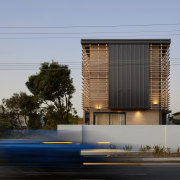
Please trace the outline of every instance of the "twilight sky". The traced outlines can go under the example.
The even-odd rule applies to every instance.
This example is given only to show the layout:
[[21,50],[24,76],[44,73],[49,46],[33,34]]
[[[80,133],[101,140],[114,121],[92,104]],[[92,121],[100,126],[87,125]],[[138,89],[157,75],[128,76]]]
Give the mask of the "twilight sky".
[[[117,39],[130,38],[171,38],[170,58],[171,64],[171,85],[170,89],[171,97],[171,109],[173,113],[180,110],[180,58],[180,13],[179,9],[180,5],[180,0],[153,0],[149,1],[143,0],[28,0],[0,0],[0,99],[5,98],[9,98],[13,93],[23,91],[29,93],[28,89],[24,86],[30,75],[35,74],[38,70],[40,63],[53,61],[58,61],[59,63],[68,64],[71,69],[76,91],[73,100],[74,105],[77,110],[79,115],[82,116],[81,95],[82,90],[81,59],[81,49],[80,38],[113,38]],[[134,25],[132,26],[123,26],[125,25]]]

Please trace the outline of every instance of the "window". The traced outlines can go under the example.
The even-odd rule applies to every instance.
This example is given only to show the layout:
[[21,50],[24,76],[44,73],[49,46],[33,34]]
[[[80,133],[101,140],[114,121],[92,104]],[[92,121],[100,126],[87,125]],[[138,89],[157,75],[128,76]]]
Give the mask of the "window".
[[97,112],[95,113],[94,114],[94,124],[97,125],[124,125],[126,124],[125,119],[125,115],[124,111],[122,114],[122,112],[120,113],[112,112],[108,113],[104,112],[106,113],[101,112]]

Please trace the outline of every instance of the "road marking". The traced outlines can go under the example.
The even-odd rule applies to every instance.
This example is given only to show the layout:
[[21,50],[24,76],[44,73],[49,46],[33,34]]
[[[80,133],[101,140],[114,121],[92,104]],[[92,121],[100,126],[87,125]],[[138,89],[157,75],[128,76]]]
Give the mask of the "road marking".
[[98,144],[110,144],[110,142],[95,142]]
[[[83,163],[83,165],[141,165],[145,163],[143,163]],[[148,163],[151,164],[156,164],[154,163]]]
[[73,142],[43,142],[41,143],[48,144],[71,144]]
[[88,163],[84,162],[83,165],[88,166],[94,165],[97,166],[101,165],[99,166],[104,165],[120,165],[123,166],[123,165],[127,166],[125,165],[130,166],[158,166],[161,165],[159,166],[164,165],[178,165],[179,167],[180,164],[178,163],[144,163],[146,162],[142,163],[112,163],[114,162],[110,163]]

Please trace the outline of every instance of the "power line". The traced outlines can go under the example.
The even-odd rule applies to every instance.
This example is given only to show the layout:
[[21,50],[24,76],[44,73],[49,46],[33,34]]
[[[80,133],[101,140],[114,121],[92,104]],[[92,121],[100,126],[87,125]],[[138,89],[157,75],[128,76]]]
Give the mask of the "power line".
[[[85,38],[81,36],[82,37],[72,36],[73,37],[67,36],[58,37],[60,36],[56,37],[0,37],[0,39],[5,40],[15,40],[20,39],[18,40],[23,39],[78,39]],[[90,36],[92,37],[88,36],[84,37],[87,39],[90,38],[116,38],[116,40],[119,36],[120,38],[124,37],[122,38],[127,37],[141,37],[152,36],[150,37],[155,36],[179,36],[180,34],[160,34],[156,35],[135,35],[127,36],[129,35],[117,36]]]
[[74,28],[108,28],[125,27],[137,27],[154,26],[175,26],[180,25],[180,23],[168,23],[160,24],[162,23],[158,24],[159,23],[155,24],[129,24],[113,25],[77,25],[61,26],[0,26],[0,29],[53,29]]
[[[40,69],[31,68],[33,69],[21,69],[15,68],[17,69],[13,68],[15,69],[0,69],[0,71],[7,71],[5,70],[9,71],[13,70],[12,71],[14,70],[17,71],[15,70],[22,71],[20,70],[25,71],[23,70],[28,71],[30,70],[31,71],[37,70],[36,71]],[[81,70],[81,68],[70,68],[70,70]],[[176,64],[178,65],[171,65],[174,66],[180,66],[180,64]],[[54,69],[55,72],[57,69]]]
[[[37,70],[41,67],[34,65],[36,66],[29,66],[25,65],[21,66],[17,65],[13,66],[15,65],[11,66],[8,65],[4,66],[0,65],[0,70]],[[149,63],[124,63],[122,64],[115,64],[108,66],[111,67],[123,67],[128,65],[135,66],[143,66],[148,67],[149,65]],[[71,68],[69,69],[82,69],[81,65],[67,65]],[[171,66],[179,66],[180,64],[180,63],[171,63]],[[61,68],[52,68],[50,69],[46,69],[49,70],[57,70]],[[101,67],[96,67],[99,68],[101,69]]]
[[0,36],[0,39],[5,40],[10,40],[23,39],[71,39],[76,38],[77,39],[78,38],[79,39],[83,37],[18,37],[12,38],[14,37],[2,38]]
[[[42,61],[44,62],[38,62],[39,63],[35,62],[0,62],[0,64],[40,64],[45,62],[46,64],[46,60]],[[65,63],[81,63],[82,61],[80,61],[76,59],[76,60],[74,59],[70,61],[69,60],[71,59],[66,59],[68,60],[67,62],[65,58],[56,58],[59,59],[65,59],[62,61],[57,61],[52,58],[54,61],[54,62]],[[22,58],[18,58],[16,59],[12,59],[15,60],[19,59],[18,60],[20,59],[27,60],[35,60],[37,61],[37,58],[30,59]],[[170,57],[170,60],[175,59],[180,60],[180,57]],[[6,57],[0,57],[0,59],[6,59]],[[136,61],[136,59],[133,60]],[[122,59],[125,60],[127,59]],[[49,62],[48,60],[47,63]],[[81,58],[79,59],[81,60]],[[51,63],[51,60],[50,61]]]
[[70,32],[66,33],[62,32],[12,32],[14,33],[10,32],[11,33],[7,32],[9,33],[5,32],[0,32],[0,34],[5,35],[33,35],[48,34],[56,34],[54,35],[61,34],[65,34],[65,35],[69,34],[74,35],[79,34],[77,35],[82,34],[112,34],[127,33],[147,33],[151,32],[149,33],[156,32],[178,32],[180,31],[179,29],[177,30],[167,30],[163,31],[165,30],[157,31],[127,31],[111,32],[107,31],[109,32]]
[[[50,63],[48,62],[31,63],[27,62],[29,63],[14,62],[16,63],[12,62],[7,62],[9,63],[4,62],[0,62],[0,66],[8,66],[6,65],[12,66],[10,65],[14,66],[18,65],[21,66],[25,65],[29,66],[40,65],[44,63]],[[70,65],[81,65],[82,61],[66,61],[68,62],[62,61],[64,62],[60,61],[54,61],[57,62],[60,64],[65,65],[69,64]],[[138,61],[136,60],[138,59],[133,60],[132,58],[131,60],[125,59],[121,59],[124,61],[129,61],[125,63],[130,63]],[[179,61],[180,59],[179,57],[178,59],[173,61],[170,59],[170,63],[180,63]],[[91,63],[90,61],[90,64],[99,64],[97,61],[97,63],[95,62]],[[146,60],[150,60],[148,59],[143,59]],[[100,64],[104,64],[106,63],[102,63]]]
[[[12,63],[0,63],[0,65],[39,65],[45,63],[47,62],[37,63],[17,63],[19,62],[14,63],[10,62]],[[81,61],[77,62],[72,62],[74,61],[68,62],[69,61],[65,62],[62,62],[58,61],[58,63],[73,63],[71,64],[76,63],[81,63]],[[55,62],[57,62],[56,60]]]

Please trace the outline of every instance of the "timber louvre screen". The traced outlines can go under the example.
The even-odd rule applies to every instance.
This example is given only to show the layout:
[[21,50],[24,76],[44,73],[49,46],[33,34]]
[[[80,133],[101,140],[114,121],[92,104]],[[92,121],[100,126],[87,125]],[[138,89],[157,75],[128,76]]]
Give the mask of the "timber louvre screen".
[[109,44],[109,109],[149,109],[149,43],[146,44]]
[[100,109],[104,108],[108,109],[108,69],[109,53],[108,44],[85,44],[87,45],[83,45],[83,55],[82,69],[83,79],[83,109],[87,111],[88,112],[90,107],[91,108],[96,108],[94,109],[100,108]]
[[169,110],[170,92],[169,94],[170,78],[169,79],[170,71],[170,64],[169,57],[170,55],[169,44],[164,44],[160,43],[162,44],[150,44],[150,93],[149,91],[150,97],[150,105],[151,103],[150,109],[154,109]]

